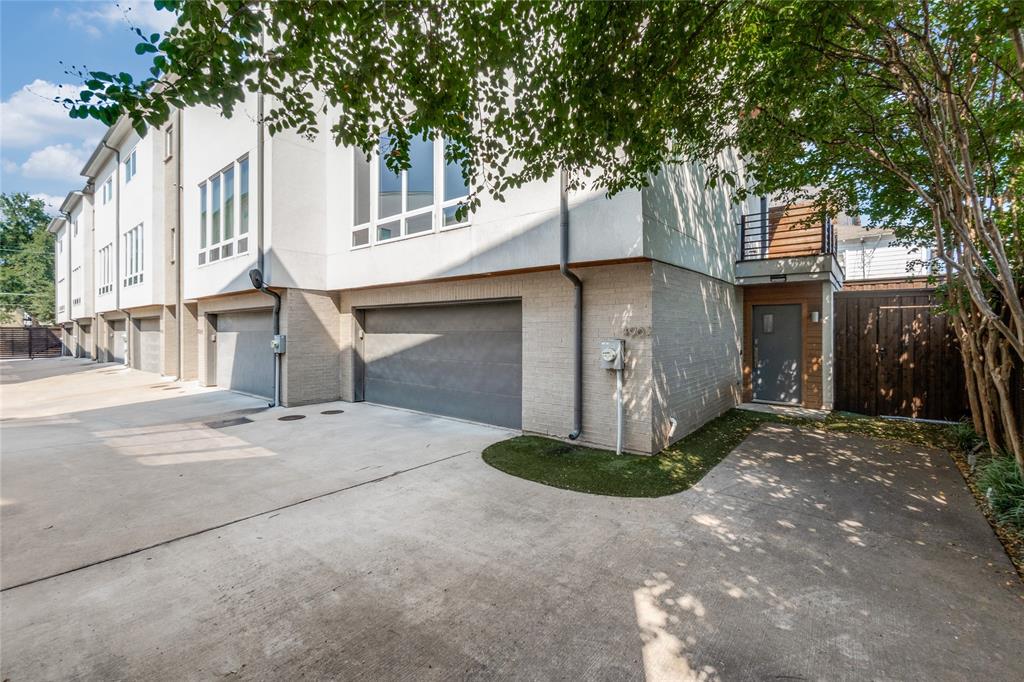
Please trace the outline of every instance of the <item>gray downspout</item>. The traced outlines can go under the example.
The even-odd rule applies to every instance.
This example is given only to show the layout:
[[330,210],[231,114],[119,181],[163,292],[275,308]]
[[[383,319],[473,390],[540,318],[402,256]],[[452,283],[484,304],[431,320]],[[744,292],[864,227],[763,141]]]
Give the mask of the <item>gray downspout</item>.
[[181,156],[182,146],[182,112],[179,108],[176,115],[172,134],[176,136],[173,141],[175,158],[173,165],[175,170],[176,208],[175,235],[176,296],[177,342],[178,346],[177,361],[177,381],[183,381],[184,352],[183,293],[183,263],[184,257],[182,249],[183,243],[182,229],[183,221],[182,215],[183,201],[182,178],[181,174],[182,162]]
[[257,183],[258,187],[257,200],[257,268],[261,273],[265,273],[264,244],[265,203],[264,199],[265,189],[265,166],[264,159],[265,155],[264,104],[264,95],[260,92],[257,96]]
[[[257,201],[257,267],[261,273],[265,273],[265,148],[264,97],[263,93],[257,93],[257,182],[258,186]],[[274,352],[274,394],[271,408],[280,405],[281,381],[281,355]],[[279,294],[271,290],[265,284],[260,290],[269,295],[273,296],[275,300],[273,312],[273,325],[275,338],[280,334],[280,316],[281,298]]]
[[567,436],[571,440],[579,439],[582,431],[582,355],[583,351],[582,308],[582,281],[568,268],[569,252],[568,172],[563,168],[560,174],[560,207],[559,211],[560,221],[560,273],[574,285],[574,366],[573,389],[573,431]]
[[121,173],[121,157],[119,149],[109,145],[106,141],[101,141],[103,146],[114,153],[116,158],[114,173],[116,188],[115,213],[115,253],[115,309],[127,316],[125,328],[125,360],[124,364],[130,366],[131,354],[131,337],[130,333],[131,321],[131,313],[121,309],[120,300],[121,277],[120,238],[120,221],[121,185],[120,181]]

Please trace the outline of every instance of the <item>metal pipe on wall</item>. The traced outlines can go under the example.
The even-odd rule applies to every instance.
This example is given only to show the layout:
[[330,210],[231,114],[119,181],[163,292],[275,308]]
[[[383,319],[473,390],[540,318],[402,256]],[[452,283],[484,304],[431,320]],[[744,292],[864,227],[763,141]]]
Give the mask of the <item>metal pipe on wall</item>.
[[568,194],[568,172],[563,168],[560,173],[560,205],[559,209],[560,231],[560,256],[559,271],[574,285],[574,366],[573,389],[573,430],[567,435],[570,440],[578,440],[582,431],[582,351],[583,344],[582,321],[582,280],[568,268],[569,252],[569,217]]

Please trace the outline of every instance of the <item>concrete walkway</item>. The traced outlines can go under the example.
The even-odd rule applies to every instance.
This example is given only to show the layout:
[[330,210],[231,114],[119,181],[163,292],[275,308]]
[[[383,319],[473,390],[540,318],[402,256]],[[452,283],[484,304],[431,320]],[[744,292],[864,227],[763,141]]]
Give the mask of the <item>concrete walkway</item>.
[[[0,596],[3,679],[450,679],[454,678],[707,680],[818,679],[1018,680],[1024,677],[1020,629],[1024,616],[1021,584],[946,454],[865,438],[774,426],[761,428],[691,491],[653,501],[607,498],[552,489],[505,475],[483,464],[478,451],[504,434],[496,430],[364,405],[341,404],[344,415],[319,415],[320,406],[302,408],[306,420],[278,423],[276,410],[250,414],[254,422],[217,429],[192,412],[191,402],[217,399],[222,415],[240,409],[247,398],[190,387],[144,403],[56,413],[46,400],[25,403],[55,380],[81,392],[80,405],[96,405],[84,392],[92,369],[3,386],[3,425],[3,578],[6,589]],[[86,540],[66,559],[70,530],[59,543],[33,540],[71,522]],[[134,543],[153,547],[74,571],[75,562],[120,552]],[[208,448],[193,434],[208,428],[233,441]],[[159,382],[155,378],[120,369],[102,380]],[[253,517],[254,508],[279,508],[282,500],[345,488]],[[144,443],[135,451],[137,434],[97,435],[115,429],[144,429]],[[195,454],[251,450],[255,456],[209,458]],[[217,529],[167,540],[219,519]],[[46,478],[63,482],[54,492],[38,483]],[[405,415],[418,421],[399,425],[391,415]],[[33,432],[47,447],[33,449]]]

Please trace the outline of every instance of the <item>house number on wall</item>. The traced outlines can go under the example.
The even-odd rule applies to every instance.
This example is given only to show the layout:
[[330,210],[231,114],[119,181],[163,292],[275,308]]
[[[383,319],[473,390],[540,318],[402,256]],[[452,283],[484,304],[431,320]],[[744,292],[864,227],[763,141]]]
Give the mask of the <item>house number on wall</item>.
[[651,327],[638,326],[623,327],[623,335],[630,337],[646,337],[651,335]]

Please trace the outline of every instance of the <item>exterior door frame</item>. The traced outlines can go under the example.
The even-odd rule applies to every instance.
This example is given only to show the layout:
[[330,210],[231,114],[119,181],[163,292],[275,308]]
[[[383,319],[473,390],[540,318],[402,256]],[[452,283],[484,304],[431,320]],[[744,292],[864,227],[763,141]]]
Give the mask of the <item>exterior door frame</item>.
[[[801,302],[786,302],[780,301],[768,303],[752,303],[750,307],[751,313],[750,343],[752,361],[751,366],[751,399],[756,402],[784,405],[803,405],[805,397],[805,385],[806,368],[804,367],[805,359],[806,327],[805,322],[805,304]],[[757,397],[756,381],[757,377],[757,322],[756,311],[758,307],[764,308],[775,307],[791,307],[797,309],[799,342],[796,354],[796,359],[798,371],[798,378],[795,383],[799,394],[795,402],[777,401]]]

